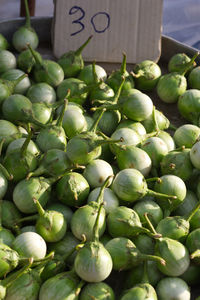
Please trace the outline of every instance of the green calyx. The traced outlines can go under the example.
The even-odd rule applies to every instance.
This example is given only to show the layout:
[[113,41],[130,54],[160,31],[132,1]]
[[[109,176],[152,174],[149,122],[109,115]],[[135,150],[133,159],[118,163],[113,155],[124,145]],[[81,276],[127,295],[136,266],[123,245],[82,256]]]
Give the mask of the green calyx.
[[36,222],[36,229],[39,234],[48,242],[56,242],[62,239],[64,236],[66,232],[67,228],[67,224],[63,214],[59,212],[53,210],[49,210],[45,211],[37,199],[34,198],[33,200],[37,207],[38,213],[39,213],[39,217]]
[[82,52],[92,38],[92,36],[90,36],[77,50],[73,51],[72,50],[68,52],[63,54],[58,60],[59,65],[63,68],[64,72],[66,78],[69,78],[76,77],[84,66],[84,62],[82,56]]

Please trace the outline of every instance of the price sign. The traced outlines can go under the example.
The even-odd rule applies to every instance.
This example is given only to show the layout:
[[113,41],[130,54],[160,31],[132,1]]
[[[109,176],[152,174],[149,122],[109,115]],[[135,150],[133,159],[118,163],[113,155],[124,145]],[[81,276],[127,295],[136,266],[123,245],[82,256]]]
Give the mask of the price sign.
[[83,56],[86,61],[91,61],[95,60],[101,62],[121,62],[122,58],[122,52],[126,52],[127,56],[127,62],[138,62],[144,59],[151,59],[156,60],[160,54],[160,43],[162,19],[162,8],[163,0],[97,0],[55,0],[55,6],[53,36],[53,47],[55,56],[58,58],[64,53],[70,50],[76,50],[90,35],[94,36],[83,52]]
[[[105,12],[97,12],[91,17],[90,22],[93,29],[95,33],[103,33],[109,28],[110,24],[110,17],[109,13]],[[78,6],[72,6],[69,11],[69,15],[74,15],[74,20],[72,20],[72,24],[76,25],[81,29],[76,30],[69,35],[73,36],[82,32],[85,28],[84,22],[85,12],[83,8]],[[98,22],[98,20],[100,17],[102,21]]]

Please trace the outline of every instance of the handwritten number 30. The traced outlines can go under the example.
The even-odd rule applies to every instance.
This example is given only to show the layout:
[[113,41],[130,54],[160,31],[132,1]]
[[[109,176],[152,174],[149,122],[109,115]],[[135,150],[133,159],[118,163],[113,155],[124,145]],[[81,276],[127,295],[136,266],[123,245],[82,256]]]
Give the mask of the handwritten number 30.
[[[98,33],[102,33],[106,31],[109,28],[110,24],[110,17],[108,13],[104,12],[98,12],[91,17],[90,21],[92,25],[95,32]],[[81,21],[83,20],[85,16],[85,12],[81,7],[77,6],[73,6],[69,11],[69,14],[72,15],[79,13],[81,15],[75,20],[71,22],[74,24],[78,24],[80,28],[80,29],[72,33],[71,32],[71,36],[73,36],[79,33],[84,30],[85,26],[83,22]],[[106,22],[105,21],[105,25],[102,29],[98,29],[95,23],[95,21],[96,17],[101,16],[99,15],[105,16]]]

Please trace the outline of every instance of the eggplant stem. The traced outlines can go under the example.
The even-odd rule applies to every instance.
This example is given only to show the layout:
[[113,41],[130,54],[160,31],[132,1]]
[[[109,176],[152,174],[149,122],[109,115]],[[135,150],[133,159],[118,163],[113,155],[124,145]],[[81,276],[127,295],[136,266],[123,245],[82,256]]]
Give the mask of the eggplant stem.
[[53,177],[47,178],[46,179],[47,182],[51,185],[57,181],[65,175],[68,171],[67,170],[64,174],[58,175]]
[[153,110],[152,115],[153,119],[154,127],[157,133],[158,131],[159,133],[159,128],[156,116],[156,111],[155,106],[153,106]]
[[148,260],[149,260],[153,261],[158,262],[163,265],[165,266],[166,265],[166,261],[162,258],[158,256],[153,255],[149,255],[148,253],[148,255],[144,254],[145,255],[141,254],[143,257],[143,259]]
[[151,133],[145,134],[142,141],[144,141],[148,138],[156,136],[158,136],[160,132],[160,130],[156,131],[152,131]]
[[121,106],[122,105],[116,104],[106,104],[101,106],[95,107],[93,107],[89,110],[93,111],[106,109],[104,110],[119,110]]
[[95,103],[103,105],[109,102],[106,100],[101,100],[95,99],[91,101],[91,104],[94,105]]
[[29,129],[28,135],[22,146],[21,151],[21,155],[22,159],[26,154],[27,150],[27,148],[32,137],[32,132],[30,128],[30,124],[28,125],[30,130]]
[[0,155],[1,157],[4,141],[5,143],[5,138],[2,138],[0,141]]
[[9,173],[5,167],[0,163],[0,171],[3,175],[3,177],[4,175],[6,179],[10,181],[11,180],[13,179],[13,175]]
[[82,243],[79,244],[75,246],[75,250],[79,250],[84,247],[84,245],[86,242],[86,238],[85,234],[83,234],[81,235],[82,239]]
[[[97,131],[96,133],[103,137],[105,141],[107,141],[111,143],[113,143],[124,142],[124,138],[123,137],[119,137],[121,138],[115,140],[113,139],[112,139],[106,135],[102,132],[101,131]],[[127,146],[125,145],[116,145],[121,147],[122,146]]]
[[59,100],[54,103],[49,104],[47,103],[44,104],[49,108],[52,108],[54,110],[58,108],[59,107],[64,104],[64,99],[65,101],[66,95],[64,98]]
[[188,63],[186,63],[186,67],[184,71],[185,72],[183,72],[180,74],[184,76],[189,69],[193,64],[194,63],[196,58],[199,56],[199,52],[197,51]]
[[0,229],[2,226],[2,205],[3,201],[4,200],[0,199]]
[[27,46],[30,51],[32,55],[35,60],[36,63],[39,64],[47,73],[47,69],[46,66],[45,66],[41,56],[39,59],[39,56],[36,55],[33,49],[30,44],[27,44]]
[[38,212],[39,215],[42,216],[45,214],[45,211],[40,203],[37,199],[33,197],[33,200],[37,208]]
[[81,280],[77,287],[75,291],[75,295],[76,297],[80,294],[82,286],[83,287],[85,283],[85,281]]
[[144,213],[144,217],[147,223],[147,224],[152,232],[155,236],[154,237],[158,235],[158,234],[155,229],[150,220],[148,216],[148,213]]
[[50,253],[43,258],[39,259],[34,259],[33,264],[33,266],[35,266],[43,262],[45,262],[54,258],[55,254],[55,251],[51,251]]
[[186,220],[186,221],[190,222],[191,219],[198,210],[199,210],[200,206],[200,201],[199,201],[192,210],[192,211],[188,213],[190,214],[188,214],[184,217]]
[[[185,148],[185,145],[183,145],[175,149],[177,151],[181,151],[185,150],[186,146]],[[173,151],[175,150],[170,150]]]
[[148,261],[144,261],[143,275],[142,278],[141,283],[149,283],[148,271],[147,266]]
[[26,177],[26,180],[28,180],[32,177],[35,176],[33,177],[38,176],[39,176],[43,174],[44,173],[46,169],[45,169],[41,164],[35,171],[31,172],[30,171]]
[[96,71],[95,64],[96,66],[96,61],[93,61],[92,66],[92,70],[94,81],[96,84],[99,83],[98,77]]
[[122,89],[125,81],[125,77],[123,74],[121,78],[122,78],[122,79],[118,89],[116,93],[112,102],[113,104],[117,104],[118,102],[118,100],[120,96]]
[[197,258],[198,257],[199,259],[200,255],[200,249],[195,250],[191,255],[190,253],[190,258],[193,259]]
[[37,220],[38,216],[38,214],[34,214],[36,215],[27,216],[23,218],[17,220],[16,225],[22,223],[22,222],[31,221]]
[[26,17],[26,24],[25,22],[26,27],[30,28],[31,27],[30,16],[29,8],[27,0],[24,0],[25,7]]
[[83,50],[87,45],[90,41],[92,39],[93,35],[89,36],[89,38],[75,51],[75,55],[80,55],[81,54]]
[[34,114],[33,116],[33,111],[28,109],[22,109],[22,112],[25,114],[28,121],[29,122],[30,122],[42,128],[46,128],[46,124],[45,126],[43,123],[41,123],[35,119]]
[[84,247],[84,245],[85,244],[81,243],[77,245],[76,244],[76,249],[77,251]]
[[137,73],[136,73],[132,71],[129,73],[131,74],[133,78],[138,78],[145,75],[144,71],[140,69]]
[[[123,142],[123,138],[121,137],[120,139],[116,139],[116,140],[110,138],[103,140],[97,140],[95,143],[96,147],[106,144],[111,144],[116,143]],[[119,146],[120,148],[120,145]]]
[[97,215],[93,230],[93,241],[99,241],[99,225],[100,215],[103,205],[103,198],[104,190],[108,185],[110,178],[114,177],[113,176],[113,175],[109,176],[108,176],[104,183],[101,187],[100,192],[98,197],[97,202],[99,206]]
[[152,166],[150,173],[151,173],[153,177],[157,177],[158,176],[158,172],[156,167],[154,166]]
[[98,198],[96,202],[99,204],[102,204],[103,202],[104,189],[109,185],[110,179],[114,177],[114,175],[109,175],[111,176],[108,176],[104,182],[104,183],[101,188],[100,191]]
[[99,241],[99,234],[98,230],[99,228],[99,224],[100,214],[103,207],[103,201],[99,206],[98,212],[96,220],[94,227],[93,234],[93,240],[95,241]]
[[90,129],[89,130],[90,132],[94,132],[95,133],[97,129],[98,123],[99,125],[100,120],[103,115],[105,111],[105,109],[102,109],[102,110],[99,116],[98,117],[93,123]]
[[147,177],[146,182],[152,182],[160,180],[159,179],[159,177],[154,177],[150,178],[148,178]]
[[64,116],[64,114],[66,110],[68,103],[67,96],[68,98],[70,94],[70,90],[68,90],[66,97],[64,100],[64,104],[62,108],[61,112],[58,119],[57,118],[57,122],[56,125],[62,127],[63,120]]
[[164,199],[168,200],[172,199],[170,200],[176,200],[177,198],[177,196],[173,195],[169,195],[161,193],[156,192],[152,190],[149,190],[148,188],[147,193],[148,194],[155,197]]
[[[97,107],[93,107],[89,110],[93,111],[106,109],[104,110],[118,110],[120,107],[119,103],[118,105],[118,100],[120,96],[122,88],[124,84],[125,80],[125,76],[122,76],[122,80],[116,93],[111,103],[111,101],[105,101],[105,104],[101,106]],[[93,100],[93,102],[102,101],[100,100]]]
[[110,138],[102,132],[100,131],[95,132],[98,134],[106,140],[109,140]]
[[15,80],[13,81],[14,85],[14,87],[25,78],[28,77],[28,74],[23,74]]
[[34,259],[32,257],[28,259],[28,264],[19,270],[12,274],[8,277],[2,280],[1,280],[0,284],[7,288],[10,284],[11,284],[29,269],[33,263]]
[[125,75],[126,69],[126,55],[123,51],[123,59],[120,70],[121,74],[121,75]]

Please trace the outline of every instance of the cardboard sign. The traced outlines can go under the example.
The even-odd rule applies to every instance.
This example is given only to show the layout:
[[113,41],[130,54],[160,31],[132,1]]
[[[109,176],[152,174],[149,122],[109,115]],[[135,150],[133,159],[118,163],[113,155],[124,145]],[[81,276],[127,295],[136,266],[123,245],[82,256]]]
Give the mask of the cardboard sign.
[[58,58],[64,53],[69,51],[78,49],[87,39],[90,35],[94,36],[83,52],[84,61],[110,62],[115,63],[122,61],[122,52],[125,52],[127,56],[127,63],[134,63],[139,62],[145,59],[158,60],[160,53],[162,22],[162,16],[163,0],[83,0],[55,0],[53,38],[53,47],[54,55]]

